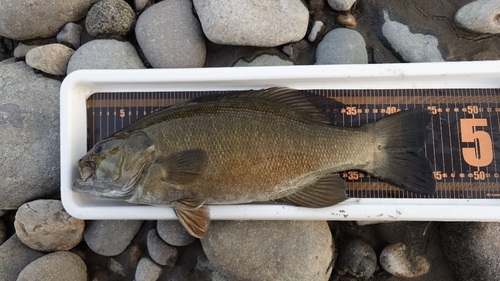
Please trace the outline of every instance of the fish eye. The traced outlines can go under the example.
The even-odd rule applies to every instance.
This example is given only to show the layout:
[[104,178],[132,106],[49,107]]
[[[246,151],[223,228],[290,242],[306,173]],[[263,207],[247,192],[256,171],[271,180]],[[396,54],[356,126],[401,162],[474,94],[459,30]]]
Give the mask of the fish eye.
[[100,153],[102,150],[102,146],[99,145],[94,148],[94,153]]

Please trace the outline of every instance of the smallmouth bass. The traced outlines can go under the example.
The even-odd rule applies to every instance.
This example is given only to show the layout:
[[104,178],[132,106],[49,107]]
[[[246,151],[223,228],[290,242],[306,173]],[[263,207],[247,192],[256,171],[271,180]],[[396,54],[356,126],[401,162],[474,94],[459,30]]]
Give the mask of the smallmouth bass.
[[81,177],[73,182],[74,190],[100,197],[120,199],[135,203],[171,206],[184,227],[195,237],[204,237],[210,222],[208,204],[234,204],[275,200],[305,207],[318,208],[334,205],[347,198],[345,180],[331,173],[353,169],[362,170],[392,185],[422,194],[434,194],[436,186],[429,160],[424,155],[423,148],[431,115],[427,110],[409,110],[389,115],[376,122],[353,128],[333,126],[327,118],[308,102],[304,94],[290,88],[271,88],[244,92],[237,92],[219,95],[215,94],[195,98],[185,103],[171,106],[140,119],[106,139],[97,143],[77,164]]

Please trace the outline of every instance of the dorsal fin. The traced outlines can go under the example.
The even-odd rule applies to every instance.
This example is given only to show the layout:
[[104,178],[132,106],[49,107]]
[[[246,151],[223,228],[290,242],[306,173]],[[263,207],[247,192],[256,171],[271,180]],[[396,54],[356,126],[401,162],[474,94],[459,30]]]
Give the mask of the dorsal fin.
[[220,94],[211,94],[194,98],[188,101],[188,103],[199,103],[238,99],[240,100],[269,102],[281,107],[288,108],[308,120],[328,124],[332,123],[323,114],[309,102],[304,94],[297,90],[284,87],[273,87],[265,89],[245,91]]

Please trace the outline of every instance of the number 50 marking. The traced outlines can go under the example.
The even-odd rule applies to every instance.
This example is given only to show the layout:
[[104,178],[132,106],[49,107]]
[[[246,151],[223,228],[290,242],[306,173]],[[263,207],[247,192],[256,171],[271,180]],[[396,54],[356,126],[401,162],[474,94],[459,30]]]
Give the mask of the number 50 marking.
[[481,118],[477,119],[460,119],[461,136],[462,142],[474,143],[476,145],[474,147],[462,148],[462,152],[464,159],[466,163],[472,166],[481,167],[488,166],[492,162],[493,158],[493,150],[492,141],[490,136],[487,132],[483,131],[476,131],[474,127],[483,126],[487,126],[487,119]]

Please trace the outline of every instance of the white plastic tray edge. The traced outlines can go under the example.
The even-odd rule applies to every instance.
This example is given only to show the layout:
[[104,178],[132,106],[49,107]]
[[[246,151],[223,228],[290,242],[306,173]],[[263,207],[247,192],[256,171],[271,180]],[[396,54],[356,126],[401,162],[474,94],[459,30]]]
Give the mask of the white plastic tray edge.
[[[462,62],[398,64],[344,65],[273,67],[222,68],[122,70],[79,70],[67,76],[61,87],[61,196],[64,207],[72,216],[82,219],[177,219],[171,208],[160,206],[132,205],[118,200],[108,200],[98,199],[75,192],[71,188],[72,182],[78,175],[75,162],[86,153],[86,114],[85,101],[94,92],[176,91],[258,89],[274,86],[284,86],[300,89],[316,88],[343,89],[446,88],[500,88],[500,61],[484,61],[480,62]],[[312,209],[282,205],[243,204],[239,205],[210,205],[212,219],[245,220],[253,219],[270,220],[298,219],[303,220],[361,220],[365,221],[418,220],[463,221],[500,221],[498,214],[500,199],[359,199],[353,198],[335,206],[319,209]]]

